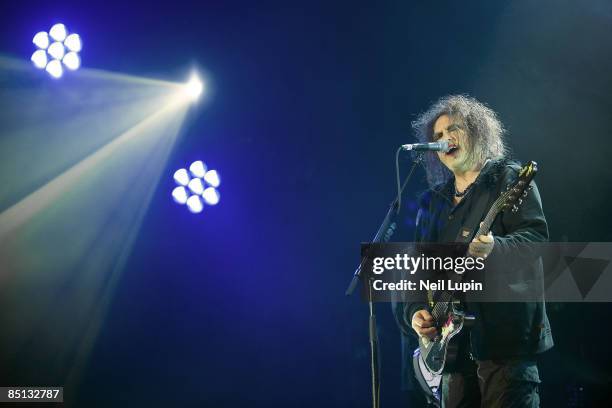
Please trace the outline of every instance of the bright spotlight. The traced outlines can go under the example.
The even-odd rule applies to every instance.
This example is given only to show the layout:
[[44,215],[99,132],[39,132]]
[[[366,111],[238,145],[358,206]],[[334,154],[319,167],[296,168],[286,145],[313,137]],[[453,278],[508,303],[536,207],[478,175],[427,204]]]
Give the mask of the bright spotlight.
[[204,186],[202,182],[202,179],[198,178],[194,178],[189,182],[188,186],[192,193],[196,194],[197,195],[201,195],[204,191]]
[[49,38],[48,33],[43,31],[36,34],[33,39],[33,43],[39,48],[42,50],[46,49],[49,45],[50,41]]
[[71,70],[75,70],[79,68],[80,66],[80,58],[76,52],[70,51],[72,52],[67,53],[62,60],[62,61],[67,68]]
[[196,177],[200,178],[204,178],[206,171],[205,164],[201,161],[195,161],[197,162],[193,162],[189,168],[190,172]]
[[31,58],[32,61],[36,67],[40,69],[44,69],[47,65],[48,61],[47,54],[45,50],[39,50],[35,52],[34,52]]
[[190,100],[195,101],[199,98],[202,93],[204,89],[204,85],[201,79],[194,73],[190,78],[188,82],[184,85],[183,92],[188,96]]
[[60,61],[58,60],[52,60],[52,61],[48,63],[45,69],[52,77],[56,78],[60,78],[63,74],[63,69]]
[[189,167],[189,172],[184,168],[175,171],[173,178],[178,185],[172,192],[172,196],[175,202],[182,205],[186,205],[191,213],[199,213],[203,211],[204,204],[211,205],[216,205],[220,199],[220,195],[217,188],[220,184],[220,179],[216,170],[208,170],[205,164],[201,161],[195,161]]
[[75,70],[79,68],[81,64],[81,60],[79,54],[82,48],[82,44],[80,36],[76,33],[68,34],[65,24],[58,23],[52,26],[48,33],[43,31],[37,33],[32,40],[38,49],[32,54],[31,59],[35,67],[39,69],[45,69],[53,78],[60,78],[63,74],[64,70],[62,64],[69,70]]
[[82,46],[81,42],[80,37],[78,34],[74,33],[67,36],[64,42],[64,44],[70,51],[77,52],[81,51]]
[[174,174],[174,179],[179,185],[183,186],[187,186],[190,180],[190,178],[188,174],[186,169],[178,169]]
[[61,60],[63,57],[65,53],[65,49],[64,45],[60,42],[54,42],[48,47],[47,51],[52,58],[54,59]]
[[67,31],[65,25],[60,23],[59,23],[52,26],[49,32],[50,36],[55,40],[60,42],[64,41],[67,35]]
[[210,170],[204,175],[204,179],[207,183],[213,187],[218,187],[220,183],[220,179],[218,174],[216,170]]
[[205,189],[202,195],[205,202],[210,205],[216,205],[219,201],[220,196],[218,192],[215,188],[211,187],[210,187],[206,189]]
[[189,210],[193,213],[200,213],[203,209],[203,205],[202,201],[200,197],[196,195],[191,195],[188,199],[186,203]]
[[189,196],[187,190],[182,186],[178,186],[180,187],[176,187],[172,192],[172,195],[175,201],[179,204],[186,204],[187,201]]

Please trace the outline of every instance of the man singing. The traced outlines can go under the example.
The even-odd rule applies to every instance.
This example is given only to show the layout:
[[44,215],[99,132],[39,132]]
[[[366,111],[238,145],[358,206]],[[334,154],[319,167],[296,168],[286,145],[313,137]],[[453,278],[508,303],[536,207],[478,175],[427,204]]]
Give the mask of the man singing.
[[[471,97],[455,95],[442,98],[412,123],[420,142],[447,141],[452,148],[449,152],[429,152],[424,159],[430,189],[421,196],[417,219],[415,242],[455,242],[461,232],[465,233],[466,223],[476,208],[490,207],[498,196],[515,180],[520,166],[506,158],[506,149],[503,138],[504,130],[494,111]],[[442,407],[539,407],[538,385],[540,381],[535,356],[554,346],[544,301],[521,303],[474,303],[465,305],[467,312],[475,316],[474,327],[463,332],[460,340],[459,359],[456,371],[444,374],[442,382]],[[469,254],[476,257],[506,256],[523,243],[548,241],[548,229],[537,187],[533,186],[516,213],[505,211],[498,215],[489,234],[474,237],[469,246]],[[396,304],[393,311],[404,336],[414,332],[419,336],[436,336],[436,329],[426,303]],[[541,261],[527,267],[542,270]],[[470,234],[475,234],[477,228],[470,228]]]

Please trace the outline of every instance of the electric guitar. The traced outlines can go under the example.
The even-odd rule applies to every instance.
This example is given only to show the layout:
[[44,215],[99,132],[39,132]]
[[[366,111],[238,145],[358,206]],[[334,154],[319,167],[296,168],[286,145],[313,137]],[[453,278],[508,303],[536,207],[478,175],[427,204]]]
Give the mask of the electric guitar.
[[[447,370],[455,361],[458,349],[456,338],[463,328],[469,326],[475,318],[465,314],[453,291],[442,291],[437,294],[430,312],[434,320],[434,325],[437,329],[437,334],[435,338],[419,337],[419,355],[424,365],[431,374],[438,375]],[[530,184],[537,171],[537,163],[530,161],[520,169],[517,180],[500,195],[493,204],[481,224],[476,236],[487,235],[497,215],[504,210],[510,209],[514,212],[518,211],[518,207],[522,202],[522,197],[526,196],[531,188]],[[454,281],[461,282],[463,275],[458,273],[453,276]]]

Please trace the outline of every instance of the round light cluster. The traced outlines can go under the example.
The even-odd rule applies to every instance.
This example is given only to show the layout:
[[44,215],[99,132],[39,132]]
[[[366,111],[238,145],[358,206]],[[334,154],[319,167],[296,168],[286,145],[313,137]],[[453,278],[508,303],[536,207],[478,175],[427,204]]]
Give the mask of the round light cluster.
[[217,189],[220,184],[219,173],[215,170],[207,170],[206,165],[201,161],[195,161],[190,166],[188,170],[183,168],[176,171],[173,177],[178,186],[172,192],[172,196],[177,204],[186,205],[192,213],[198,213],[202,212],[204,208],[204,204],[211,205],[215,205],[220,201],[220,196]]
[[70,70],[75,70],[79,68],[81,63],[79,53],[82,48],[81,40],[79,35],[75,33],[69,34],[64,24],[59,23],[52,26],[49,32],[42,31],[37,33],[32,40],[38,49],[31,55],[31,60],[36,67],[40,69],[45,69],[53,78],[59,78],[63,75],[64,67]]

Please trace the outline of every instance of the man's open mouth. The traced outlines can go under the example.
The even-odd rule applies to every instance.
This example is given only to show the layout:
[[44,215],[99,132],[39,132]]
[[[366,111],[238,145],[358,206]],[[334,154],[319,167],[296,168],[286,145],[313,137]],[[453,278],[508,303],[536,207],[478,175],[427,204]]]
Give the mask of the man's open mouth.
[[446,155],[451,155],[455,153],[459,148],[459,146],[455,144],[451,144],[449,145],[449,149],[446,153]]

